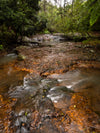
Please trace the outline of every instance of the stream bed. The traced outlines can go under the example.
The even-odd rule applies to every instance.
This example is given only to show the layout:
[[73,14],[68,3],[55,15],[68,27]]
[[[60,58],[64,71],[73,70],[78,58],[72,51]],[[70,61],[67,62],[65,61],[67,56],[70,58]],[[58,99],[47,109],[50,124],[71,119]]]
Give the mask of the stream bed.
[[[0,133],[89,133],[99,133],[100,129],[99,122],[100,124],[100,70],[98,69],[90,68],[92,69],[87,68],[83,69],[84,68],[77,68],[73,70],[70,70],[64,73],[58,74],[57,73],[51,74],[46,76],[48,77],[43,77],[38,74],[32,74],[28,72],[20,70],[15,69],[12,64],[16,60],[17,56],[14,54],[10,54],[0,59]],[[83,100],[84,101],[84,97],[89,101],[89,105],[94,113],[95,119],[94,117],[90,120],[92,120],[92,124],[94,120],[95,125],[89,125],[89,129],[87,123],[80,127],[82,121],[83,123],[87,119],[83,114],[82,118],[86,119],[81,121],[80,122],[79,124],[77,119],[76,121],[73,117],[68,120],[71,121],[66,124],[67,123],[65,123],[69,116],[66,112],[71,110],[72,104],[73,96],[78,94],[77,98],[81,95],[83,99],[75,100],[79,102]],[[84,112],[85,103],[83,108],[81,105],[80,103],[76,104],[74,103],[73,108],[77,110],[77,112],[81,110],[82,113],[86,115]],[[78,104],[82,107],[78,111]],[[86,104],[86,110],[88,107],[86,102]],[[77,115],[80,115],[81,117],[80,113]]]

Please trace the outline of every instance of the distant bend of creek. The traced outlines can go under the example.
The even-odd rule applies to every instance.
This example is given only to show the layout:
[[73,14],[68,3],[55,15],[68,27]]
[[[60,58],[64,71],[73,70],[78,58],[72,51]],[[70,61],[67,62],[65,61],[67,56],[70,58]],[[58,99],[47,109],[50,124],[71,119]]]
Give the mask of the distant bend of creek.
[[[33,74],[33,75],[25,71],[18,70],[13,67],[13,61],[15,61],[17,57],[17,55],[13,53],[14,54],[9,54],[1,58],[0,59],[0,133],[87,133],[87,130],[78,128],[76,124],[71,120],[70,124],[69,122],[69,126],[66,124],[61,125],[62,118],[68,118],[63,114],[65,114],[71,104],[71,100],[72,96],[76,93],[82,94],[83,98],[85,96],[89,101],[91,103],[89,103],[93,112],[98,115],[99,119],[99,123],[100,121],[100,70],[98,69],[88,69],[90,68],[81,69],[77,68],[73,70],[68,71],[64,73],[59,74],[55,73],[50,75],[46,77],[41,77],[41,76],[37,74]],[[92,125],[91,128],[90,133],[97,133]],[[77,105],[74,105],[74,108],[77,108]],[[59,114],[60,110],[62,115],[60,116]],[[54,120],[58,118],[58,122],[54,122],[57,120]],[[98,133],[99,133],[99,127],[97,127],[98,131]],[[56,111],[59,110],[58,112]],[[67,128],[66,125],[68,126]]]

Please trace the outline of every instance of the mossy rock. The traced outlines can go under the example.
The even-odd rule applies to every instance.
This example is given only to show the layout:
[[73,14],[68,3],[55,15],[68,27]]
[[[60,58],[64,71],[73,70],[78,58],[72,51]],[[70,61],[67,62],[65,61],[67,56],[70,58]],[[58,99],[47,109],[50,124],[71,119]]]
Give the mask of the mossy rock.
[[26,56],[19,54],[17,58],[19,61],[22,61],[26,59]]

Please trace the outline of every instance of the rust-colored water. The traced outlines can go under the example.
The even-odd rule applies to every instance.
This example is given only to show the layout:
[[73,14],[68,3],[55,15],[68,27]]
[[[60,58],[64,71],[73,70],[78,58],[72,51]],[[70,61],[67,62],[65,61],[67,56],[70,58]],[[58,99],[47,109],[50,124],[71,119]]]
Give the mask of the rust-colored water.
[[11,59],[6,56],[1,59],[0,60],[0,133],[11,133],[11,129],[10,131],[9,127],[11,123],[10,122],[10,118],[12,111],[12,106],[15,104],[16,100],[15,98],[10,98],[8,93],[11,88],[13,88],[18,85],[22,85],[23,84],[23,80],[24,76],[28,73],[24,71],[19,71],[15,69],[14,69],[13,65],[12,65],[15,58],[12,57]]

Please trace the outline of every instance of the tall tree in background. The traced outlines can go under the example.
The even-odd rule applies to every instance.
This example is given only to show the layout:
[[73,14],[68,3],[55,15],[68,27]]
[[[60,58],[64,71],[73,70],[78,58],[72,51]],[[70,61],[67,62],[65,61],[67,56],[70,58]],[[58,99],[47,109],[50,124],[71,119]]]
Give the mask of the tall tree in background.
[[[47,5],[48,7],[52,6],[52,9],[50,10],[48,10],[49,8],[46,11],[47,17],[46,15],[47,22],[49,25],[49,30],[50,28],[52,29],[56,32],[65,32],[63,33],[72,32],[81,32],[82,34],[85,33],[87,34],[89,30],[100,30],[100,0],[72,0],[70,4],[69,1],[70,0],[63,0],[63,4],[62,5],[62,0],[53,0],[55,1],[55,5],[53,4],[51,5],[47,3]],[[50,18],[51,16],[51,20]]]

